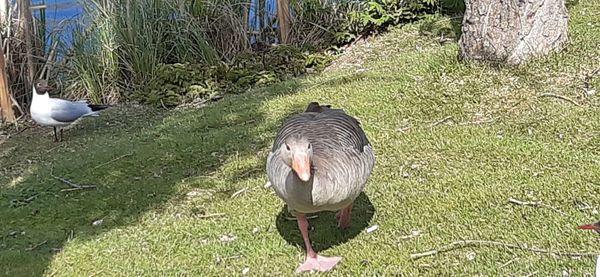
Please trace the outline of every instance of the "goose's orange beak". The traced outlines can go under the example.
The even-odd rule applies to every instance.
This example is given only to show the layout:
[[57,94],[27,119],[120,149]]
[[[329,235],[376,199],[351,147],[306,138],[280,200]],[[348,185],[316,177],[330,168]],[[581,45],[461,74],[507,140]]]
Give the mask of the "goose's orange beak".
[[303,153],[304,154],[295,154],[293,155],[292,164],[292,168],[299,178],[301,180],[305,182],[306,182],[310,179],[311,175],[310,168],[310,161],[308,155]]

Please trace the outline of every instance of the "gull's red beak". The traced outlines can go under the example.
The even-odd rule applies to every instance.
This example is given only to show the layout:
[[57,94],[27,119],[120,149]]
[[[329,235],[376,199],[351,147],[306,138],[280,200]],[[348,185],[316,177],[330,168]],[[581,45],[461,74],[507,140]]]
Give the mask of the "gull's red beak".
[[310,162],[309,158],[307,154],[301,153],[303,154],[294,154],[292,160],[292,168],[299,178],[301,180],[305,182],[306,182],[310,179],[311,175],[310,168]]

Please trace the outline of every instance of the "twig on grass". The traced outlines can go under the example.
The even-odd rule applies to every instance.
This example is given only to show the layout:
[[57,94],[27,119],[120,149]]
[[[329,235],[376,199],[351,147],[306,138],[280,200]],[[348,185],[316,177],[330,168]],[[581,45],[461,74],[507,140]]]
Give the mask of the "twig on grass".
[[452,116],[447,116],[439,120],[432,123],[429,127],[431,127],[431,128],[441,124],[453,118]]
[[514,261],[515,263],[516,258],[514,259],[512,259],[499,266],[498,268],[502,268],[513,263]]
[[568,97],[561,95],[560,95],[553,93],[544,93],[539,96],[541,97],[551,97],[566,101],[571,103],[577,106],[582,107],[583,107],[583,105]]
[[70,191],[86,189],[92,189],[97,187],[94,185],[80,185],[72,182],[64,178],[56,176],[51,171],[50,175],[55,179],[56,179],[70,186],[72,188],[64,189],[60,190],[63,191]]
[[27,251],[31,251],[47,243],[47,240],[46,240],[42,241],[42,242],[27,248],[26,249]]
[[600,67],[598,67],[598,68],[589,73],[585,75],[583,79],[584,87],[583,86],[584,93],[584,97],[590,96],[594,91],[592,87],[591,86],[591,82],[594,77],[599,73],[600,73]]
[[529,205],[530,206],[537,206],[541,203],[539,202],[535,202],[523,201],[512,198],[508,198],[510,199],[508,201],[513,204],[519,205],[523,205],[525,206]]
[[198,215],[195,217],[203,219],[215,217],[220,217],[225,216],[225,213],[213,213],[215,214],[210,214]]
[[122,155],[107,162],[101,164],[94,167],[93,169],[97,169],[101,167],[116,161],[121,159],[132,155],[132,153],[127,154],[123,155]]
[[535,271],[525,276],[526,277],[530,277],[536,275],[538,272],[539,271]]
[[485,247],[499,247],[519,250],[543,254],[562,256],[579,257],[595,256],[600,255],[600,253],[582,252],[568,252],[556,251],[538,248],[500,242],[495,241],[477,240],[459,240],[443,246],[439,248],[432,250],[424,252],[411,254],[410,257],[412,259],[417,259],[425,257],[432,256],[442,253],[466,247],[482,246]]
[[17,135],[31,128],[31,126],[25,126],[23,129],[19,130],[16,132],[10,135]]
[[493,119],[479,120],[468,122],[463,122],[457,124],[459,125],[472,125],[470,124],[476,125],[480,125],[494,122],[496,120],[492,118]]
[[562,214],[560,215],[566,216],[566,214],[560,210],[550,205],[542,203],[541,201],[535,202],[522,201],[517,199],[511,198],[510,197],[508,201],[513,204],[527,206],[536,206],[545,207],[550,209],[556,212]]
[[233,193],[230,198],[233,198],[239,195],[240,194],[245,192],[248,191],[248,187],[241,189]]

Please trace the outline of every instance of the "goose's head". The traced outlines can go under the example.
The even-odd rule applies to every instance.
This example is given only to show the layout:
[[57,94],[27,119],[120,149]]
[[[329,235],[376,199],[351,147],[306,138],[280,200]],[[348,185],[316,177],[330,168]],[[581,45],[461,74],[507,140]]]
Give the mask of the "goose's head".
[[41,95],[45,94],[50,90],[53,88],[47,84],[49,83],[45,80],[41,80],[41,79],[34,82],[34,92],[39,95]]
[[280,150],[281,156],[284,162],[293,170],[300,180],[306,182],[310,180],[311,176],[311,169],[313,152],[313,148],[311,143],[305,138],[301,136],[291,136],[281,145]]

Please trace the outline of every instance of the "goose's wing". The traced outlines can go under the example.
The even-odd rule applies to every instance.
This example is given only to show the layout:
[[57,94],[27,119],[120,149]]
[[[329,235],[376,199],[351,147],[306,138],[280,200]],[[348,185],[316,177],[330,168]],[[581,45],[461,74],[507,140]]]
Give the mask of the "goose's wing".
[[335,142],[336,146],[331,147],[337,147],[341,146],[345,148],[350,148],[363,152],[365,146],[371,145],[365,133],[361,127],[359,121],[355,118],[347,114],[341,109],[325,109],[320,113],[319,113],[314,117],[312,125],[312,136],[315,136],[317,140]]

